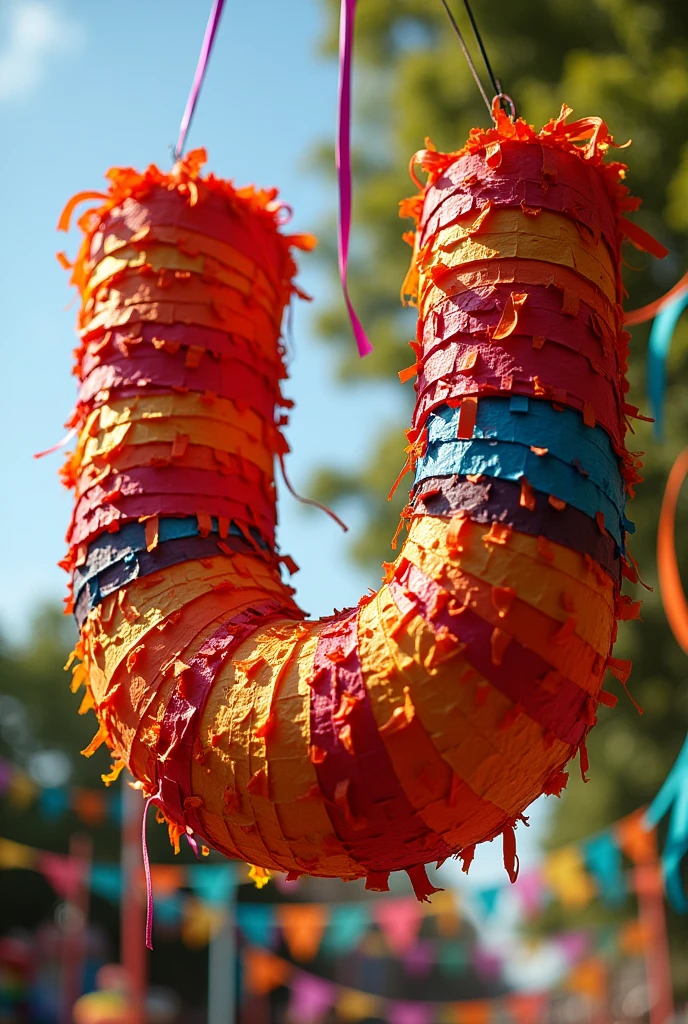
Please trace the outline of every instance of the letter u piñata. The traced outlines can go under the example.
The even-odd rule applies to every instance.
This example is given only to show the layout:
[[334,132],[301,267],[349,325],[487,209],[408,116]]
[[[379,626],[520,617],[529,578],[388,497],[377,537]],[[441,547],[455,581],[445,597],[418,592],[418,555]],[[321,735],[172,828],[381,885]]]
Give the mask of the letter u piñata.
[[638,578],[626,548],[626,500],[639,478],[639,459],[624,447],[628,418],[639,414],[626,400],[627,333],[623,329],[620,247],[624,237],[659,256],[662,248],[624,216],[638,206],[623,183],[624,165],[603,160],[613,140],[598,117],[567,124],[568,109],[539,132],[496,111],[493,128],[473,131],[462,151],[442,155],[429,146],[413,159],[428,175],[419,195],[402,203],[402,215],[415,218],[414,253],[403,296],[419,307],[413,364],[400,378],[415,378],[416,400],[404,467],[416,476],[402,518],[403,543],[377,593],[363,597],[355,609],[306,622],[280,572],[294,563],[277,553],[274,465],[285,453],[284,349],[280,340],[284,309],[295,292],[293,248],[310,249],[312,238],[282,233],[283,210],[275,194],[201,175],[204,152],[191,153],[170,172],[112,169],[107,194],[79,220],[85,237],[72,274],[82,297],[76,367],[81,389],[72,421],[79,438],[63,472],[77,499],[68,534],[73,609],[80,629],[72,687],[86,686],[81,711],[95,710],[100,727],[87,755],[105,742],[114,756],[110,782],[125,763],[167,823],[176,846],[182,834],[266,871],[366,879],[367,888],[385,891],[390,871],[406,869],[419,900],[434,892],[424,866],[456,854],[469,865],[476,844],[502,836],[506,869],[516,875],[514,827],[534,798],[563,790],[566,763],[578,753],[586,771],[585,739],[600,703],[615,703],[601,687],[607,669],[625,684],[630,665],[611,656],[619,619],[637,618],[639,604],[620,594],[621,578]]

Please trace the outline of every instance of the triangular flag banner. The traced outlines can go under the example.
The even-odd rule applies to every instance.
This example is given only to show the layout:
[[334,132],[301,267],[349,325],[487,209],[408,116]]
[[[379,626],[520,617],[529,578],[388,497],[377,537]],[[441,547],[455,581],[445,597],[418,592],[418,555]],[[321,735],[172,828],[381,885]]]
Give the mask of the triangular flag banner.
[[433,905],[434,918],[438,933],[443,938],[450,938],[456,935],[459,930],[460,922],[460,907],[458,894],[446,890],[433,896]]
[[543,876],[555,895],[564,907],[570,908],[586,906],[595,895],[596,889],[593,880],[586,872],[581,853],[576,846],[571,845],[549,853],[543,865]]
[[648,829],[644,811],[640,810],[621,820],[616,826],[616,833],[620,847],[627,856],[636,864],[654,863],[657,859],[656,835],[654,829]]
[[108,807],[105,794],[97,790],[81,789],[73,789],[71,796],[71,805],[73,810],[83,823],[89,826],[99,826],[106,820]]
[[540,869],[536,868],[529,871],[520,872],[517,880],[513,886],[513,891],[518,899],[526,917],[532,918],[540,911],[547,895]]
[[0,869],[27,868],[31,868],[36,865],[38,854],[33,848],[5,839],[0,839]]
[[199,948],[207,945],[222,927],[226,918],[224,910],[201,901],[194,897],[188,897],[184,902],[181,935],[183,941],[189,948]]
[[58,895],[65,899],[71,899],[75,896],[84,877],[84,866],[82,862],[74,858],[50,853],[41,853],[39,859],[39,869]]
[[247,949],[244,954],[245,985],[248,992],[252,994],[261,996],[286,983],[290,972],[290,966],[283,960],[262,949],[252,947]]
[[178,926],[183,916],[183,902],[179,895],[177,893],[162,897],[156,897],[155,902],[155,911],[154,922],[156,926],[161,926],[171,928]]
[[554,938],[555,945],[564,958],[567,964],[571,965],[580,960],[588,952],[590,945],[590,936],[588,932],[582,931],[573,931],[571,932],[561,933]]
[[403,957],[403,962],[405,970],[414,977],[423,977],[429,974],[435,962],[435,950],[434,943],[429,940],[419,939],[414,945],[407,950]]
[[238,926],[247,941],[253,945],[265,948],[270,948],[274,946],[276,941],[276,933],[274,908],[271,904],[249,903],[238,903],[236,911]]
[[434,1016],[434,1009],[430,1003],[412,1002],[391,1002],[387,1009],[387,1021],[391,1024],[431,1024]]
[[187,869],[189,884],[198,898],[210,904],[225,906],[229,902],[229,897],[235,885],[235,874],[233,865],[229,864],[225,865],[220,864],[202,865],[192,865]]
[[343,1021],[360,1021],[381,1016],[382,1011],[382,1000],[373,995],[355,990],[343,989],[337,999],[336,1006],[337,1016]]
[[334,954],[343,955],[357,948],[370,925],[370,914],[368,908],[361,904],[343,905],[331,907],[329,922],[323,941],[323,948]]
[[495,980],[500,976],[502,965],[502,959],[500,955],[480,945],[476,945],[473,949],[471,958],[478,974],[483,980]]
[[14,767],[4,759],[0,759],[0,797],[3,797],[9,788],[14,772]]
[[618,934],[618,949],[628,956],[637,956],[642,954],[646,948],[647,944],[647,939],[646,930],[638,919],[625,922],[620,928]]
[[422,911],[419,903],[415,900],[401,899],[382,900],[372,905],[372,912],[373,918],[383,933],[390,949],[396,956],[401,956],[414,944],[419,931],[422,919]]
[[323,904],[283,904],[277,906],[276,911],[277,920],[281,928],[285,942],[293,959],[300,961],[312,960],[317,954],[327,922],[328,910],[327,906]]
[[[168,898],[175,894],[185,885],[186,877],[185,869],[178,865],[152,865],[151,870],[151,879],[155,898]],[[204,866],[202,870],[212,869],[212,866]]]
[[90,871],[90,885],[92,893],[100,897],[117,903],[121,896],[121,874],[119,866],[104,864],[92,864]]
[[566,979],[565,984],[568,989],[582,995],[588,996],[593,1001],[600,1002],[605,998],[607,985],[607,970],[604,961],[598,957],[592,957],[577,966]]
[[627,892],[624,877],[622,860],[620,847],[614,836],[609,832],[605,832],[584,842],[582,847],[585,861],[588,870],[596,880],[599,892],[604,902],[612,906],[617,906],[623,903]]
[[547,1003],[547,995],[537,993],[535,994],[521,994],[508,997],[506,1001],[506,1007],[515,1024],[541,1024]]
[[10,804],[16,809],[21,811],[26,810],[32,805],[40,789],[30,776],[24,771],[15,769],[11,777],[6,793],[7,798]]
[[501,885],[477,890],[476,889],[475,893],[480,909],[486,917],[492,916],[496,910],[502,890]]
[[489,1024],[491,1015],[489,1004],[483,1000],[455,1004],[454,1008],[456,1024]]
[[469,963],[469,951],[466,943],[462,941],[446,941],[441,944],[437,950],[436,955],[437,964],[445,975],[452,976],[456,976],[464,973]]
[[39,796],[38,803],[40,813],[43,818],[49,821],[56,820],[69,809],[69,795],[68,790],[62,787],[48,788],[42,790]]
[[336,990],[335,986],[326,980],[314,975],[298,972],[293,975],[291,986],[291,995],[288,1012],[288,1019],[291,1024],[319,1024],[325,1015],[335,1002]]

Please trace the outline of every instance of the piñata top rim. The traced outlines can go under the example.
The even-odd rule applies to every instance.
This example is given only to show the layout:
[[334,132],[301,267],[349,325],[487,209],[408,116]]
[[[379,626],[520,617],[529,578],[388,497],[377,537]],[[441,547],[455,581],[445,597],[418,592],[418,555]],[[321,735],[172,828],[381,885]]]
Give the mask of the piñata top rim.
[[[564,103],[557,118],[552,118],[538,131],[523,118],[511,119],[500,106],[499,97],[495,97],[492,108],[493,125],[487,129],[476,127],[471,130],[464,146],[455,152],[440,153],[429,138],[425,140],[425,148],[416,152],[411,159],[409,167],[410,175],[420,192],[400,202],[400,217],[414,219],[417,229],[421,223],[426,195],[448,168],[465,156],[484,154],[487,165],[496,170],[501,162],[501,146],[505,143],[533,144],[551,147],[580,159],[598,174],[615,211],[620,241],[626,238],[637,248],[662,259],[669,251],[649,234],[623,215],[638,210],[642,199],[632,196],[625,182],[627,165],[619,161],[605,161],[610,148],[624,149],[630,145],[630,140],[622,145],[615,143],[606,123],[601,117],[587,117],[566,123],[573,110]],[[416,165],[428,174],[426,182],[420,181],[415,172]]]
[[291,213],[290,207],[278,199],[278,188],[262,189],[252,185],[237,187],[232,180],[220,178],[211,173],[202,175],[202,169],[207,160],[207,151],[199,147],[178,160],[170,172],[165,172],[152,163],[142,172],[130,167],[111,167],[104,176],[109,183],[107,192],[86,191],[75,194],[67,203],[58,222],[58,231],[69,231],[76,207],[89,200],[102,200],[101,205],[85,209],[76,223],[85,236],[73,265],[63,253],[57,255],[65,269],[73,269],[71,282],[82,292],[91,268],[90,247],[94,235],[113,212],[129,200],[142,202],[156,190],[167,190],[184,198],[193,207],[207,195],[225,199],[236,212],[254,217],[264,229],[274,235],[284,257],[285,277],[290,283],[297,272],[291,253],[291,249],[312,250],[316,244],[315,236],[308,234],[285,234],[280,230],[289,220]]

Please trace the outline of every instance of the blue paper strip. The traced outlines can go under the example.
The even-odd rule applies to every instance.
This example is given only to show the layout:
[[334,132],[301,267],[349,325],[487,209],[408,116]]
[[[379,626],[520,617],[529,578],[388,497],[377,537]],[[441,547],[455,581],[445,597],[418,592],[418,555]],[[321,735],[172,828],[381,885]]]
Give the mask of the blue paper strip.
[[[622,515],[625,510],[625,490],[618,459],[614,451],[609,437],[603,429],[586,427],[577,411],[566,408],[557,411],[548,401],[527,399],[527,416],[519,407],[514,414],[513,399],[485,398],[479,400],[473,438],[510,442],[547,449],[550,455],[571,466],[578,468],[607,495]],[[428,437],[430,442],[457,439],[460,410],[444,406],[428,420]]]
[[427,454],[419,459],[416,468],[416,484],[427,477],[480,475],[517,481],[524,475],[534,488],[558,498],[594,519],[598,511],[603,513],[606,527],[623,552],[625,531],[634,532],[634,526],[597,486],[572,467],[549,455],[537,456],[524,445],[498,441],[456,439],[429,446]]
[[[75,570],[73,578],[75,601],[89,580],[97,576],[110,566],[117,562],[134,563],[137,552],[146,552],[145,523],[124,523],[116,533],[101,535],[89,545],[86,563]],[[197,517],[159,517],[158,538],[159,545],[170,541],[186,539],[200,536]],[[258,545],[267,551],[267,546],[257,530],[249,529],[251,535]],[[229,535],[239,538],[243,538],[243,532],[233,523],[229,524]],[[217,535],[219,531],[218,519],[214,516],[211,520],[211,532]]]

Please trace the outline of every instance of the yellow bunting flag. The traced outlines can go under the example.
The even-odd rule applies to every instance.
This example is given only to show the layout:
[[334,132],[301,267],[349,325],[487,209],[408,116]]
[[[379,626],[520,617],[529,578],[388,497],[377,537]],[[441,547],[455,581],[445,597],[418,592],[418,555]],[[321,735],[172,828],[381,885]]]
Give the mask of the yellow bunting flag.
[[591,876],[587,873],[580,850],[576,846],[570,845],[552,853],[546,858],[542,869],[544,878],[551,888],[556,898],[567,908],[581,907],[587,905],[596,893],[596,886]]

